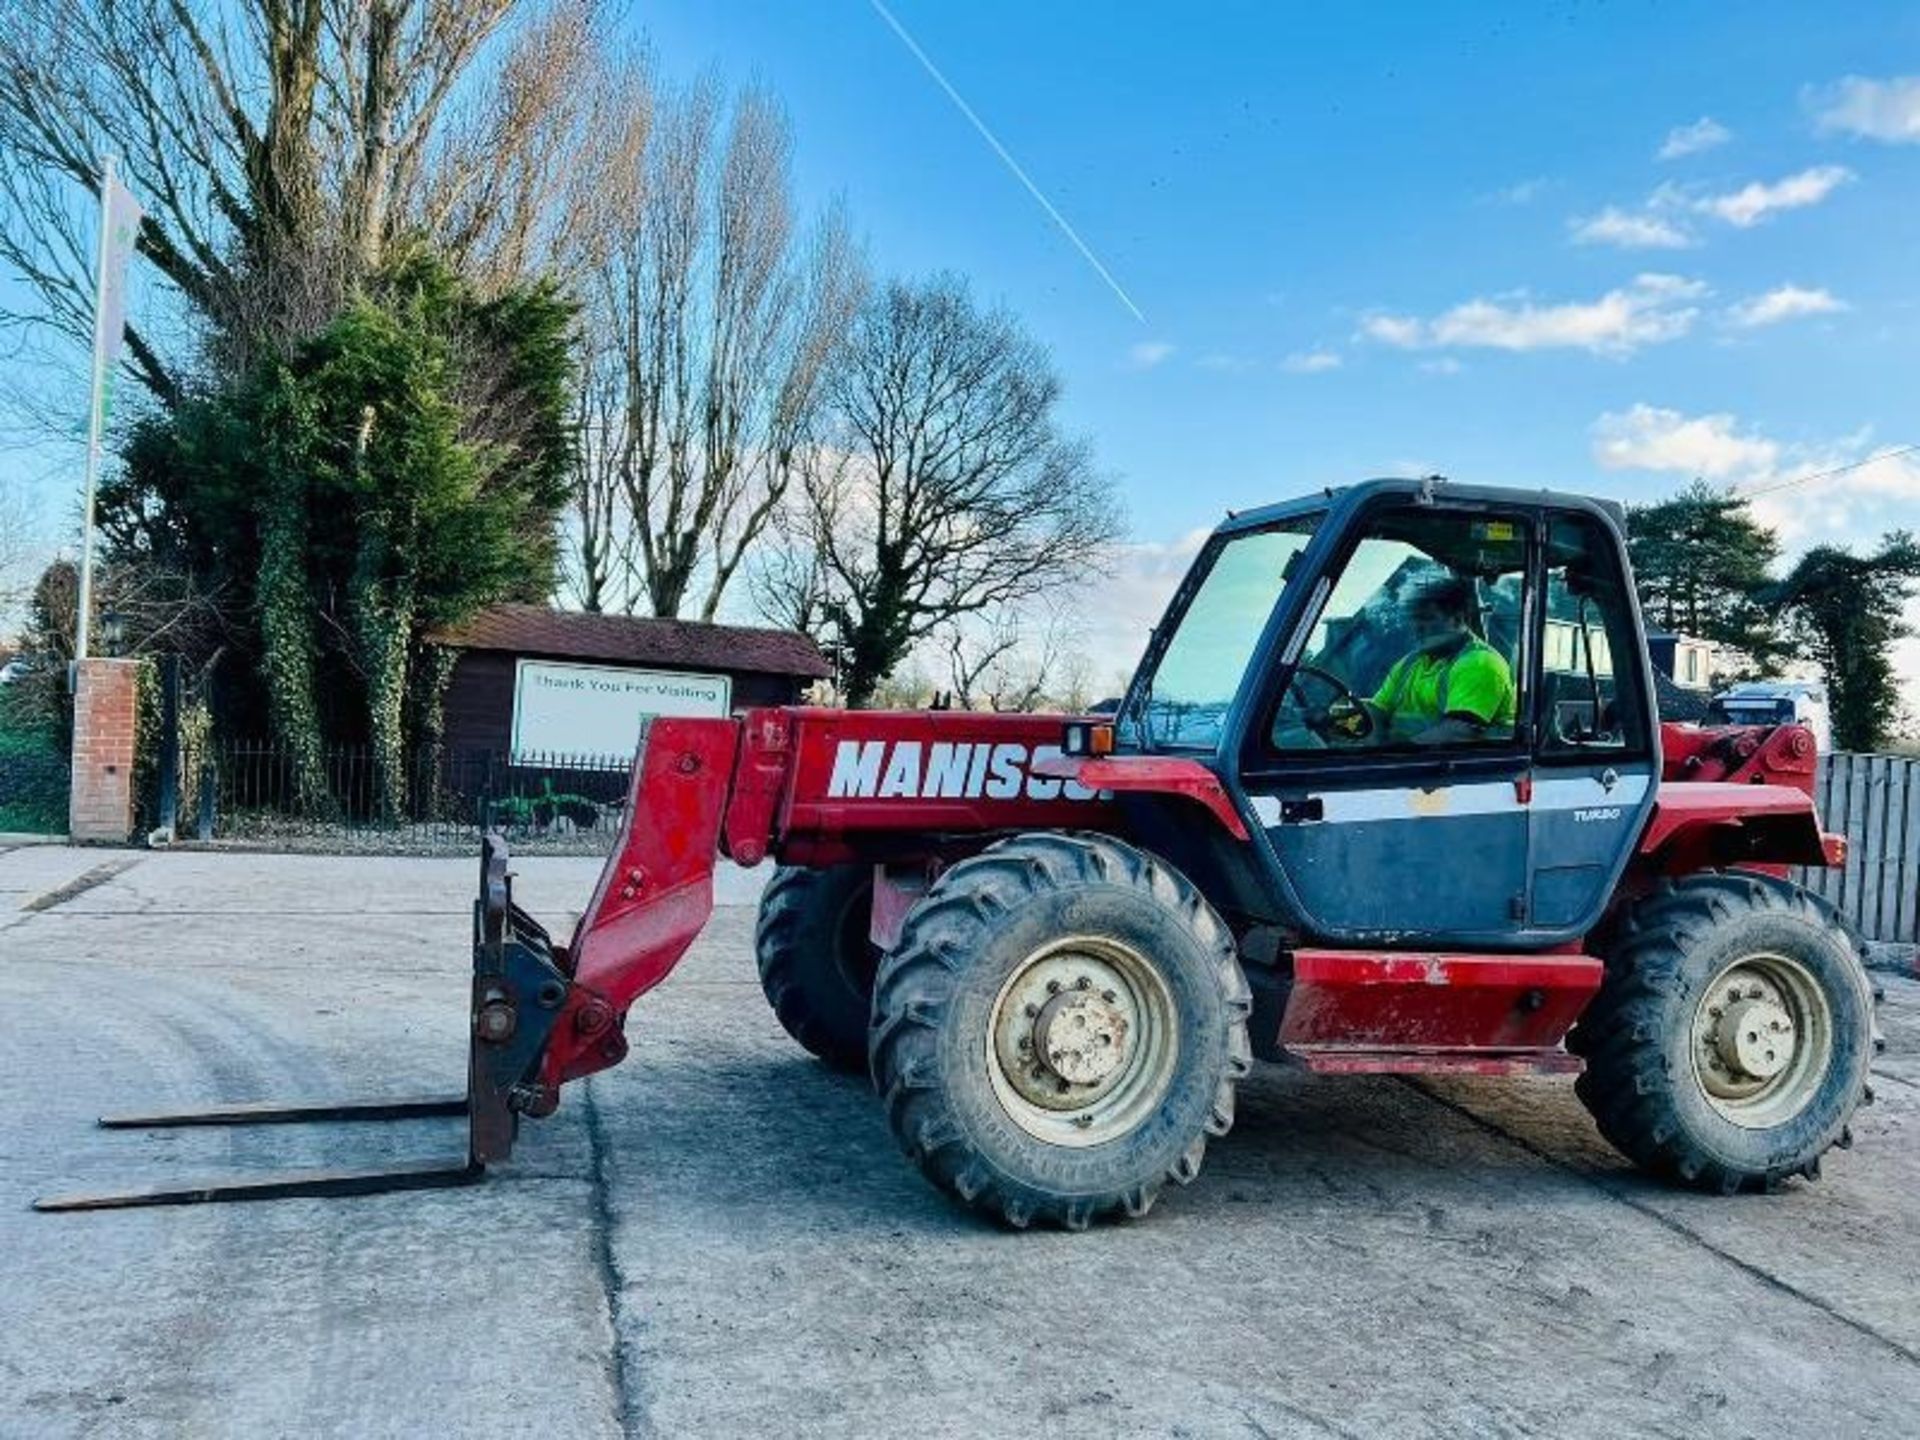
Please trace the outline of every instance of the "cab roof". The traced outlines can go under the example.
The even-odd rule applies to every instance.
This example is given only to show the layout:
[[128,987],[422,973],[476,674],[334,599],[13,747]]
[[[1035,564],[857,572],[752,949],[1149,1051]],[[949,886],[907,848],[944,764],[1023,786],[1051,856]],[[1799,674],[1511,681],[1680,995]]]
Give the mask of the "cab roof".
[[1553,490],[1459,484],[1440,476],[1417,478],[1378,477],[1339,487],[1330,487],[1278,503],[1232,514],[1215,531],[1224,534],[1258,528],[1318,511],[1349,512],[1382,497],[1424,498],[1451,505],[1483,504],[1578,511],[1601,517],[1617,529],[1624,530],[1625,512],[1620,502]]

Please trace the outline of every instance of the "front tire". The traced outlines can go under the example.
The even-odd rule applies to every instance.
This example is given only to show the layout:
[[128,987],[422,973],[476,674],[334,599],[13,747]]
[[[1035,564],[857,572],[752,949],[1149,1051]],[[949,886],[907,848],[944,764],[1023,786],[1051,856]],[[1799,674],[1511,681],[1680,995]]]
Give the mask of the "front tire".
[[1724,1192],[1775,1187],[1793,1175],[1815,1178],[1827,1149],[1852,1143],[1848,1124],[1867,1091],[1868,1070],[1876,1048],[1873,987],[1851,936],[1828,904],[1787,881],[1749,872],[1693,875],[1633,905],[1616,931],[1601,992],[1568,1038],[1569,1048],[1588,1062],[1575,1088],[1608,1142],[1650,1173],[1694,1187]]
[[848,864],[819,869],[781,866],[763,891],[756,933],[756,957],[762,988],[784,1030],[810,1052],[836,1069],[859,1072],[866,1069],[868,1020],[878,952],[869,939],[873,891],[873,871],[870,865]]
[[1246,1022],[1252,1005],[1232,935],[1197,890],[1171,866],[1104,836],[1036,834],[1011,839],[949,869],[909,914],[897,949],[883,962],[875,991],[869,1062],[901,1148],[937,1187],[1019,1228],[1038,1220],[1076,1230],[1105,1215],[1145,1215],[1166,1179],[1187,1184],[1198,1174],[1208,1136],[1225,1134],[1232,1122],[1235,1083],[1252,1065]]

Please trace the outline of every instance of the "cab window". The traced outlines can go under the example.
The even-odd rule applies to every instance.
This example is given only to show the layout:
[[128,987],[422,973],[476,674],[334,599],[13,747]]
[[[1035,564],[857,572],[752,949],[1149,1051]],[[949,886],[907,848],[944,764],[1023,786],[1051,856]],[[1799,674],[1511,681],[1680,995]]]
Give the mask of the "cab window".
[[1420,750],[1512,744],[1521,712],[1530,524],[1522,515],[1436,510],[1426,506],[1389,509],[1369,521],[1323,605],[1275,711],[1270,740],[1278,750]]
[[1214,539],[1198,561],[1184,608],[1169,620],[1174,629],[1134,683],[1117,721],[1128,744],[1144,748],[1212,750],[1218,746],[1234,701],[1265,626],[1320,518],[1311,514],[1257,530]]
[[1616,547],[1590,516],[1554,516],[1548,527],[1542,669],[1541,756],[1578,757],[1638,750],[1645,729],[1631,597],[1627,595]]

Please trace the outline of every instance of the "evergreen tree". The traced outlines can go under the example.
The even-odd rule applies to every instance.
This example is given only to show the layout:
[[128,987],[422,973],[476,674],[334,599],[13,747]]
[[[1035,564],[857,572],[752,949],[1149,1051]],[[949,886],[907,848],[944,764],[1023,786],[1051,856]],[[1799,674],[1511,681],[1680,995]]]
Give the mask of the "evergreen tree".
[[1775,533],[1753,519],[1747,499],[1697,480],[1672,499],[1628,510],[1629,549],[1648,623],[1746,653],[1763,671],[1772,665],[1778,649],[1771,613],[1754,596],[1769,580],[1769,569],[1780,555]]
[[314,337],[260,366],[231,391],[195,397],[143,426],[129,450],[127,473],[102,491],[102,514],[114,553],[194,574],[226,596],[241,646],[250,652],[273,731],[291,751],[303,799],[324,800],[321,748],[328,740],[364,740],[374,748],[381,809],[396,814],[405,806],[405,757],[415,737],[436,735],[444,662],[426,657],[424,635],[499,600],[544,601],[554,588],[558,513],[565,502],[570,463],[568,340],[573,308],[544,282],[482,300],[434,257],[415,253],[391,268]]
[[1912,632],[1903,622],[1903,611],[1920,577],[1920,546],[1907,531],[1886,534],[1879,552],[1861,557],[1842,547],[1820,546],[1808,551],[1782,581],[1763,592],[1761,598],[1784,620],[1826,677],[1836,747],[1868,752],[1885,748],[1900,718],[1899,687],[1891,653],[1894,642]]

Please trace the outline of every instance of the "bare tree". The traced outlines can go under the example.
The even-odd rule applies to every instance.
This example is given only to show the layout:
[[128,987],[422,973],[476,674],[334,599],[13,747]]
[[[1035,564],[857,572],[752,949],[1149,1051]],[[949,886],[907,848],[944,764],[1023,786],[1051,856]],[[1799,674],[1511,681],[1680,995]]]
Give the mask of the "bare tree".
[[624,388],[620,360],[589,331],[583,343],[575,406],[575,460],[561,558],[561,589],[579,608],[596,613],[617,607],[624,592],[624,577],[632,568],[632,529],[624,522],[621,430],[624,407]]
[[39,552],[35,510],[26,489],[24,477],[16,470],[0,470],[0,635],[10,629],[33,586],[34,562]]
[[0,15],[0,254],[38,300],[36,313],[0,315],[0,323],[49,325],[82,347],[89,341],[92,239],[100,157],[111,151],[148,212],[136,241],[205,350],[182,354],[156,338],[151,316],[128,329],[128,365],[138,381],[165,402],[177,397],[194,360],[243,367],[258,349],[303,334],[335,312],[341,295],[412,233],[505,280],[577,250],[610,204],[645,135],[646,87],[607,45],[602,0],[193,0],[17,0]]
[[[710,79],[660,104],[648,141],[640,204],[601,271],[589,319],[598,345],[617,363],[622,406],[600,445],[619,475],[621,504],[633,543],[613,550],[627,571],[625,604],[672,617],[691,605],[710,620],[746,555],[784,500],[807,446],[825,369],[860,301],[860,261],[837,209],[806,235],[795,219],[791,192],[789,128],[781,109],[766,93],[748,90],[729,106]],[[601,478],[592,468],[581,476],[584,505]]]
[[811,636],[826,649],[837,673],[844,668],[834,650],[835,641],[828,615],[830,576],[815,537],[823,522],[822,508],[830,498],[830,481],[823,472],[844,462],[818,445],[801,450],[794,469],[799,481],[774,512],[763,544],[747,577],[755,611],[774,623]]
[[957,278],[940,277],[923,284],[893,283],[863,309],[845,353],[828,380],[830,427],[808,470],[803,500],[759,593],[769,612],[792,624],[804,607],[820,615],[848,704],[866,705],[882,679],[918,645],[970,616],[1006,614],[1099,569],[1123,527],[1110,487],[1094,470],[1086,444],[1061,435],[1055,415],[1061,386],[1046,354],[1005,311],[982,312]]
[[643,55],[609,42],[609,0],[555,0],[519,30],[486,84],[470,87],[475,101],[457,111],[431,143],[411,149],[394,181],[403,221],[433,237],[464,272],[495,288],[537,272],[583,290],[643,202],[647,145],[653,124],[655,81]]
[[970,624],[964,619],[954,622],[941,637],[948,657],[952,696],[959,708],[1000,712],[1030,712],[1046,707],[1053,678],[1061,660],[1061,628],[1059,615],[1050,616],[1036,632],[1032,617],[1014,609],[981,618],[984,623]]
[[1052,708],[1071,714],[1086,714],[1098,698],[1093,692],[1093,662],[1083,650],[1068,650],[1061,657],[1050,683],[1049,692]]

